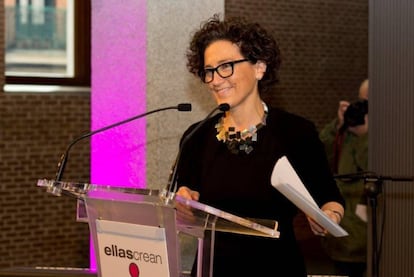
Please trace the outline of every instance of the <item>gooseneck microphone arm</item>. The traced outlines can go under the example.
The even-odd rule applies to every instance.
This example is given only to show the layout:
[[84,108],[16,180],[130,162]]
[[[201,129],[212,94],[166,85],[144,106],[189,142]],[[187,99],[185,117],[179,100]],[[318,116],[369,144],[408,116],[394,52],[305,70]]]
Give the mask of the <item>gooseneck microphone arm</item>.
[[169,197],[173,196],[175,193],[177,189],[177,169],[179,165],[182,150],[188,140],[192,137],[195,132],[201,128],[205,123],[215,112],[219,110],[223,112],[227,112],[230,108],[230,104],[224,103],[216,107],[201,121],[182,139],[175,161],[171,170],[171,173],[169,177],[168,182],[166,189],[166,193],[171,194],[173,195],[169,195]]
[[191,111],[191,103],[182,103],[175,106],[171,106],[157,109],[146,112],[127,119],[104,127],[84,134],[74,139],[67,147],[65,151],[61,157],[60,161],[58,165],[58,170],[56,174],[55,181],[60,181],[62,177],[65,166],[68,158],[69,152],[73,145],[74,145],[79,141],[92,136],[96,134],[107,130],[127,123],[154,113],[166,110],[172,109],[176,109],[179,111]]

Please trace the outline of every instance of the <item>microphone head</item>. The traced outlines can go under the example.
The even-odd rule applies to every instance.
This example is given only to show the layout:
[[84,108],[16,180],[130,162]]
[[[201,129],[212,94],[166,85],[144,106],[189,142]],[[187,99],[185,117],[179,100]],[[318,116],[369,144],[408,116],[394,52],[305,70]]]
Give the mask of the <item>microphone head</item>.
[[178,111],[191,111],[192,109],[192,105],[189,103],[179,103],[177,107]]
[[219,105],[219,110],[223,112],[225,112],[229,110],[230,109],[230,105],[227,103],[223,103]]

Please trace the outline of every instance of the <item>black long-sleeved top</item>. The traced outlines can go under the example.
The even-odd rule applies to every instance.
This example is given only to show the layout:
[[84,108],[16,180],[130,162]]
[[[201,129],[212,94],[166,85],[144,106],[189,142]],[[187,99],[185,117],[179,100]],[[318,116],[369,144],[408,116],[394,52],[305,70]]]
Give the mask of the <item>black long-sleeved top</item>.
[[[313,123],[299,116],[272,107],[268,113],[266,125],[257,131],[258,139],[253,145],[254,150],[248,154],[241,152],[237,154],[231,153],[223,142],[216,140],[217,131],[215,126],[222,114],[218,114],[211,118],[182,144],[181,156],[178,168],[178,184],[200,192],[200,202],[241,217],[269,219],[276,220],[279,225],[280,238],[268,238],[216,232],[213,276],[306,276],[305,264],[294,235],[293,221],[298,209],[271,185],[271,176],[274,165],[279,158],[285,154],[306,187],[319,206],[330,201],[336,201],[344,205],[344,201],[331,174],[322,143],[319,139],[318,133]],[[184,139],[197,124],[196,122],[183,134]]]

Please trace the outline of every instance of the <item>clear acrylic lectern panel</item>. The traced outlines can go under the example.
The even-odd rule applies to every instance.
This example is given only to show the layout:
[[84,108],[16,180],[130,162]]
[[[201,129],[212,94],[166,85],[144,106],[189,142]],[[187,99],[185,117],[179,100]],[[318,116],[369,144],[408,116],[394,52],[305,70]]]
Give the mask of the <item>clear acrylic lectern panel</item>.
[[[143,250],[146,245],[150,249],[156,249],[165,254],[164,267],[160,267],[160,276],[179,277],[181,273],[180,249],[178,233],[182,232],[198,239],[198,269],[197,276],[202,277],[212,276],[213,269],[212,264],[214,253],[214,232],[218,231],[279,238],[277,222],[272,220],[245,219],[201,203],[197,201],[188,200],[180,197],[156,190],[128,188],[100,185],[64,182],[43,179],[38,181],[38,186],[46,188],[48,192],[58,196],[67,194],[75,197],[85,203],[90,231],[93,238],[98,267],[98,276],[106,277],[113,273],[107,273],[114,269],[124,258],[146,259],[156,265],[156,257],[164,255],[152,255],[150,250],[140,252],[132,251],[127,247],[138,244]],[[185,214],[176,209],[177,204],[183,204],[192,208],[192,214]],[[129,263],[129,277],[138,270],[144,270],[133,263]],[[119,247],[118,243],[124,245],[128,246]],[[115,257],[117,262],[112,262]],[[118,276],[123,276],[118,272]],[[108,257],[112,258],[109,262]]]

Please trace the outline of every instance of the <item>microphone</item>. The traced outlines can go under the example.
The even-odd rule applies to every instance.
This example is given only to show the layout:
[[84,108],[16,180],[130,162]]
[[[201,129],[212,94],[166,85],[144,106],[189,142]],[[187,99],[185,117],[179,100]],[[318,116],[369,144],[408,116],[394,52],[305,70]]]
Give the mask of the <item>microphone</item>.
[[56,174],[55,181],[57,182],[61,180],[66,163],[68,158],[69,152],[72,147],[76,143],[81,140],[92,136],[96,134],[107,130],[127,123],[154,113],[166,110],[172,109],[176,109],[179,111],[191,111],[192,107],[190,103],[182,103],[175,106],[171,106],[157,109],[146,112],[116,123],[107,126],[90,132],[84,134],[74,139],[67,147],[65,151],[61,157],[60,161],[58,165],[58,170]]
[[346,174],[338,174],[333,176],[335,180],[336,179],[339,179],[345,181],[352,181],[361,180],[365,178],[368,174],[371,174],[371,172],[363,171],[359,172],[358,172]]
[[361,171],[363,172],[349,173],[351,174],[334,175],[335,180],[336,179],[341,179],[345,181],[349,181],[364,180],[364,182],[388,181],[413,181],[414,177],[412,176],[389,176],[377,175],[376,173],[369,171]]
[[231,106],[227,103],[223,103],[213,109],[208,115],[193,128],[190,133],[189,133],[182,139],[176,158],[171,170],[171,172],[168,181],[167,187],[166,187],[164,192],[163,193],[167,198],[167,200],[173,197],[177,189],[177,170],[180,160],[181,153],[184,146],[189,139],[193,136],[196,131],[200,129],[211,116],[218,110],[225,112],[229,110]]

